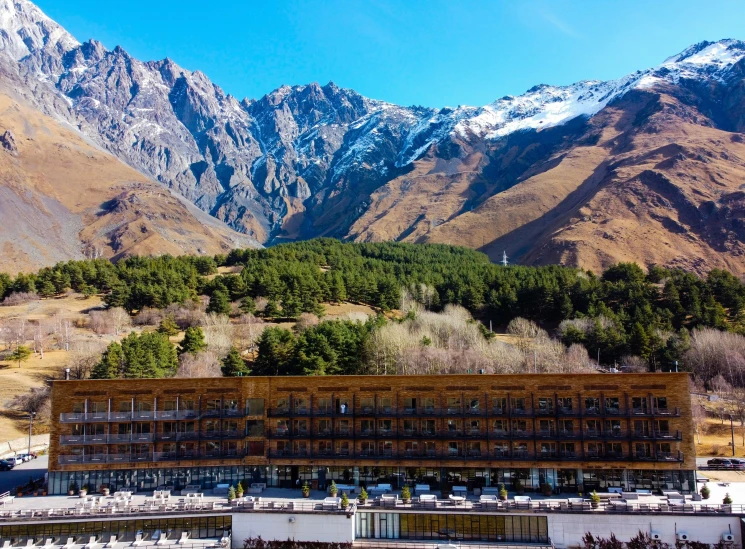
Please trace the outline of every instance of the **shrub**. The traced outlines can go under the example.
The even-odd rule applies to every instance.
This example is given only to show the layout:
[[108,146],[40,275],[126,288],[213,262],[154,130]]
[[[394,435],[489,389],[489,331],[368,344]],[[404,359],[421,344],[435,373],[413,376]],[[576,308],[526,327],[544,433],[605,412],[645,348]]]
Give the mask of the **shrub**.
[[591,502],[596,504],[600,503],[601,499],[600,497],[594,489],[593,491],[590,495],[590,500]]
[[236,498],[236,492],[235,488],[231,485],[228,490],[228,492],[227,496],[228,500],[232,500]]
[[729,494],[730,493],[726,493],[724,499],[723,497],[722,503],[726,505],[731,504],[732,504],[732,500]]
[[362,488],[359,494],[359,499],[362,500],[367,500],[369,496],[365,489],[366,488]]
[[701,498],[705,500],[709,499],[710,495],[710,490],[707,485],[703,485],[700,491]]
[[346,492],[343,492],[341,498],[341,507],[342,509],[346,509],[349,505],[349,500],[347,495]]
[[408,486],[404,486],[401,493],[401,496],[403,500],[410,500],[411,498],[411,494],[410,490]]
[[330,494],[335,497],[337,495],[338,491],[338,489],[335,483],[332,479],[329,489]]

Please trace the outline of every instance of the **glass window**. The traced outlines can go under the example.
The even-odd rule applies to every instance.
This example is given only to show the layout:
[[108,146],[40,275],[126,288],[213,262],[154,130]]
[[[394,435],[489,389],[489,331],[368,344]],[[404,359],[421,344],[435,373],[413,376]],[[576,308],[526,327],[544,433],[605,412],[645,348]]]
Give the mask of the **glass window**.
[[507,414],[507,399],[504,397],[494,397],[493,400],[493,413],[498,414]]
[[264,432],[264,420],[246,420],[247,432],[248,437],[263,437],[265,433]]
[[560,397],[557,399],[559,408],[562,413],[571,413],[573,410],[573,402],[572,397]]
[[600,414],[600,399],[596,397],[586,397],[585,400],[585,409],[586,413],[591,414]]
[[526,410],[525,398],[520,397],[518,398],[511,398],[511,411],[514,413],[524,413]]
[[374,406],[374,397],[361,397],[360,400],[360,409],[362,413],[369,414],[373,412]]
[[317,404],[319,413],[330,414],[332,411],[332,403],[331,398],[327,397],[323,397],[318,399]]
[[538,413],[548,414],[553,413],[554,401],[552,397],[538,397]]
[[251,399],[246,399],[246,407],[248,415],[264,415],[264,399],[259,399],[253,398]]

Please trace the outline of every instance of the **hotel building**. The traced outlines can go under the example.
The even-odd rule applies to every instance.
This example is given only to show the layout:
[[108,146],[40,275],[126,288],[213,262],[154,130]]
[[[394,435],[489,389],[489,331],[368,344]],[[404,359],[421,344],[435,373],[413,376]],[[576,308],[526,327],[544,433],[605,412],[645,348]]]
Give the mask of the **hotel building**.
[[521,484],[529,492],[547,484],[560,493],[603,491],[610,488],[695,491],[695,452],[687,374],[653,374],[354,376],[55,381],[52,390],[52,419],[49,470],[49,494],[66,493],[70,484],[87,485],[95,492],[102,484],[114,489],[152,490],[163,485],[179,489],[196,483],[207,489],[244,480],[280,487],[295,487],[305,482],[321,489],[333,480],[340,484],[425,484],[445,492],[453,485],[467,485],[469,489],[504,484],[511,490]]

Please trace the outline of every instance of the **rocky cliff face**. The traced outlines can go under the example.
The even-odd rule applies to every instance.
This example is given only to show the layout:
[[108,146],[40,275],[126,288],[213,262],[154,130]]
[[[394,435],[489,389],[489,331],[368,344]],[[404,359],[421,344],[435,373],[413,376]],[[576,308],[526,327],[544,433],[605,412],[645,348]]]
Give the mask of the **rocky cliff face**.
[[[745,43],[733,40],[698,44],[652,68],[609,82],[587,81],[564,87],[538,85],[519,97],[506,96],[487,106],[437,109],[395,106],[333,85],[284,86],[257,100],[239,100],[226,94],[202,73],[181,68],[171,60],[141,62],[119,47],[109,51],[94,40],[80,44],[27,0],[0,0],[0,85],[13,81],[14,91],[57,118],[77,126],[82,133],[147,176],[180,193],[204,211],[264,243],[324,235],[363,239],[392,239],[464,243],[496,253],[496,247],[511,247],[514,257],[541,261],[550,256],[570,263],[583,254],[547,254],[546,230],[565,215],[555,208],[579,208],[577,188],[588,189],[618,170],[612,153],[642,135],[656,135],[661,143],[679,138],[672,125],[654,117],[657,108],[685,123],[734,135],[745,130]],[[507,246],[505,236],[518,234],[519,245]],[[729,164],[738,165],[739,155],[732,153]],[[495,206],[510,217],[490,211]],[[666,174],[675,185],[676,173]],[[738,211],[728,198],[729,211]],[[530,253],[542,245],[543,254]]]

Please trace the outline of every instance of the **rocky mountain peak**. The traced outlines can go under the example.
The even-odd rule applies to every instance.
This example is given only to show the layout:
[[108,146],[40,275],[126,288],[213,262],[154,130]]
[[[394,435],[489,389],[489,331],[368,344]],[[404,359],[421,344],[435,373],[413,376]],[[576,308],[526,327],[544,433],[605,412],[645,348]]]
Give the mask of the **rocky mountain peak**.
[[[490,165],[489,154],[506,142],[543,141],[543,131],[554,136],[581,125],[634,90],[655,90],[692,81],[702,83],[701,88],[728,86],[728,78],[741,83],[745,45],[736,39],[696,44],[656,66],[610,81],[584,81],[566,86],[538,85],[517,96],[509,95],[481,107],[461,106],[454,108],[404,107],[368,98],[332,82],[280,87],[255,100],[239,100],[227,94],[199,70],[186,70],[170,59],[144,62],[130,56],[121,46],[109,51],[95,39],[80,44],[27,0],[0,0],[0,58],[18,69],[43,111],[77,125],[87,136],[141,172],[181,194],[203,210],[263,242],[323,234],[348,236],[354,223],[371,207],[373,193],[386,193],[391,182],[417,168],[417,160],[437,162],[434,171],[444,179],[462,174],[481,174],[484,192],[501,192],[517,181],[492,185],[501,173],[512,173],[523,158]],[[745,125],[745,109],[732,107],[736,99],[714,101],[707,115],[713,118],[734,112],[732,129]],[[558,144],[548,139],[525,154],[526,159],[544,158]],[[463,190],[464,210],[479,201]],[[430,231],[455,213],[431,219]],[[471,164],[459,166],[468,157]]]
[[79,45],[77,41],[59,25],[48,17],[34,4],[27,0],[0,0],[0,50],[16,60],[20,60],[32,54],[44,51],[53,55],[59,55]]

